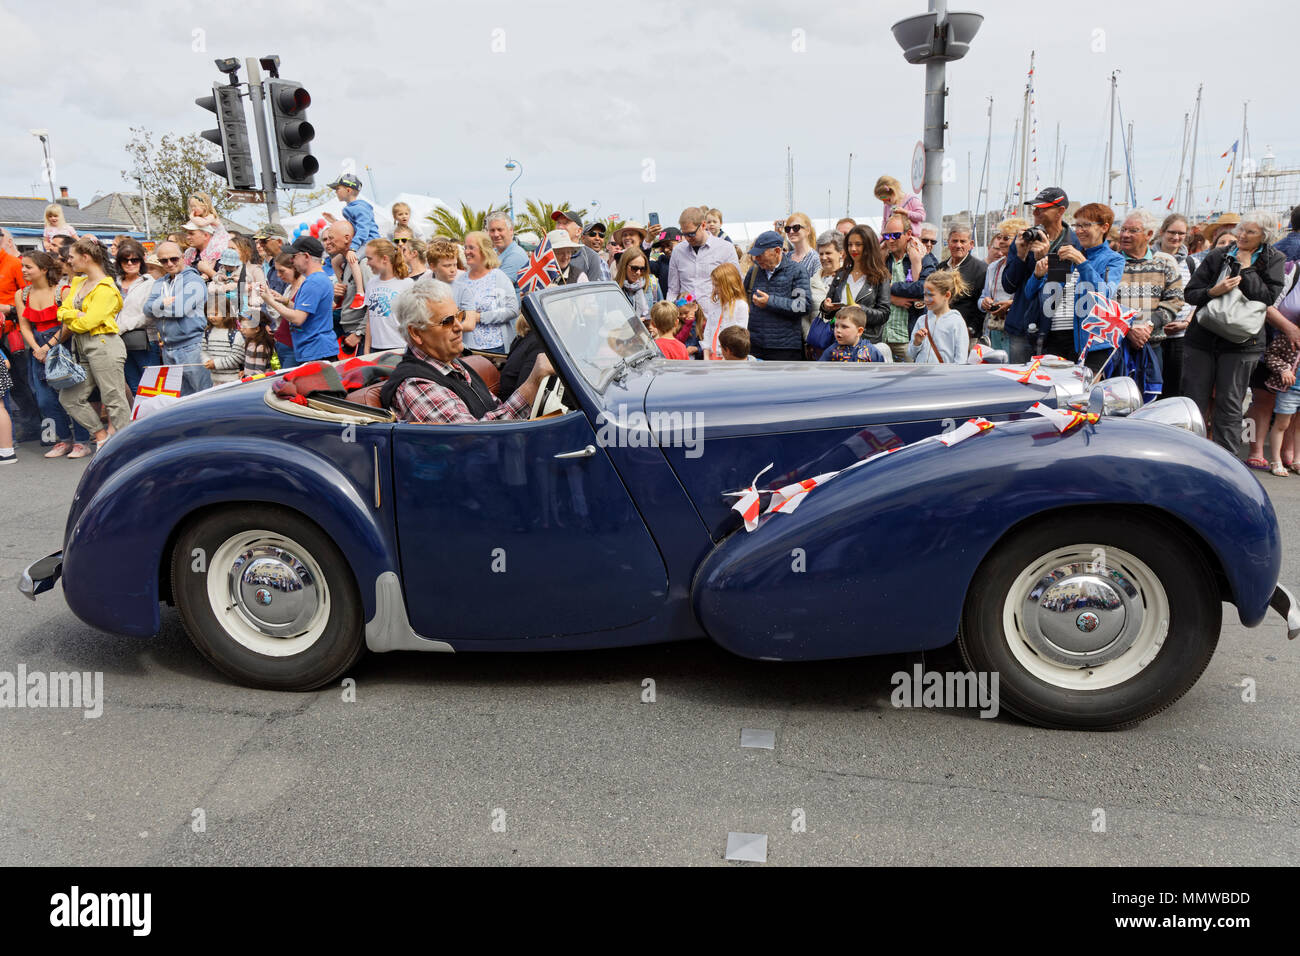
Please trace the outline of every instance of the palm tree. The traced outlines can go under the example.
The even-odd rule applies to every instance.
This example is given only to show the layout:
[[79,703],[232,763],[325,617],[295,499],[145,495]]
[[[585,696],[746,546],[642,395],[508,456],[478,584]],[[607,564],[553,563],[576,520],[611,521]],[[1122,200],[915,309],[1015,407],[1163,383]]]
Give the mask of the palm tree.
[[[570,204],[566,202],[555,205],[539,200],[527,199],[525,203],[526,211],[519,216],[515,224],[515,232],[531,232],[537,235],[539,239],[544,238],[547,233],[556,227],[551,215],[558,210],[565,211],[571,208]],[[585,215],[586,209],[573,209],[574,214],[581,216]]]
[[467,233],[485,230],[487,218],[502,208],[491,204],[486,210],[475,210],[462,200],[458,214],[445,207],[437,207],[426,219],[433,224],[435,234],[445,236],[457,242],[462,242]]

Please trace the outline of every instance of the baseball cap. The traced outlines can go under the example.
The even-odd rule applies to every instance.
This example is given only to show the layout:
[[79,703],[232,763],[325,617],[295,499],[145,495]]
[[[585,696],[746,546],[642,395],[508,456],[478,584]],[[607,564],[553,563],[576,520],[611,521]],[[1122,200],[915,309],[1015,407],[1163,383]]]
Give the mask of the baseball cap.
[[759,234],[750,247],[748,251],[751,257],[755,256],[770,249],[783,246],[783,239],[778,233],[772,230],[768,230]]
[[551,217],[553,221],[557,221],[561,218],[567,219],[581,226],[583,225],[582,220],[579,214],[572,210],[557,210],[553,212]]
[[604,223],[599,221],[592,221],[582,229],[583,234],[590,234],[598,231],[602,236],[606,234],[606,227]]
[[253,238],[257,240],[263,240],[274,237],[284,239],[288,238],[286,230],[282,226],[274,224],[269,224],[255,234]]
[[1031,200],[1027,204],[1036,208],[1048,208],[1058,206],[1064,207],[1068,205],[1068,198],[1064,190],[1057,187],[1045,187]]
[[320,240],[309,235],[302,235],[290,247],[290,251],[295,254],[300,253],[304,253],[315,258],[319,258],[323,257],[325,251],[323,245]]
[[197,223],[193,220],[189,220],[181,227],[186,231],[201,231],[210,234],[214,234],[214,227],[204,224]]
[[362,184],[358,177],[352,174],[345,174],[340,176],[337,180],[328,184],[328,188],[334,189],[342,186],[355,189],[361,191]]

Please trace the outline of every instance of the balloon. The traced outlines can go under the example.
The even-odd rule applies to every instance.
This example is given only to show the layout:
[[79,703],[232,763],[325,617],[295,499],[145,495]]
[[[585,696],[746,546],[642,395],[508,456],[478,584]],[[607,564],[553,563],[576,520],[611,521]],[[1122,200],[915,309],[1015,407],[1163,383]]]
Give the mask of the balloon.
[[320,230],[320,224],[313,224],[310,229],[310,235],[313,237],[317,237]]

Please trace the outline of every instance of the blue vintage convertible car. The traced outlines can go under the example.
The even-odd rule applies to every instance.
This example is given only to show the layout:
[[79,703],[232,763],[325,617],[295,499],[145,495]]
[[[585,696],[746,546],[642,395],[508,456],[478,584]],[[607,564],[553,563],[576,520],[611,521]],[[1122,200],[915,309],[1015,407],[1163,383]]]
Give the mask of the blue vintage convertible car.
[[[1001,705],[1028,720],[1051,727],[1113,728],[1139,721],[1175,702],[1203,672],[1220,637],[1222,602],[1232,602],[1245,626],[1259,625],[1272,605],[1300,633],[1300,613],[1279,581],[1279,524],[1263,488],[1242,464],[1204,438],[1199,416],[1187,400],[1171,399],[1141,409],[1122,379],[1091,391],[1074,367],[1045,368],[1050,384],[1023,384],[988,367],[666,361],[610,282],[535,292],[523,304],[569,394],[571,411],[529,421],[446,426],[401,424],[364,401],[285,403],[262,380],[201,394],[123,430],[87,468],[72,503],[61,551],[30,566],[20,587],[33,597],[61,580],[70,610],[97,629],[147,638],[160,631],[160,602],[175,604],[197,649],[225,675],[257,687],[305,691],[339,679],[365,651],[533,651],[612,647],[707,637],[740,656],[775,661],[826,659],[933,649],[956,641],[971,671],[999,674]],[[768,464],[760,491],[846,468],[881,449],[904,448],[846,472],[809,493],[796,512],[767,514],[748,532],[732,504]],[[1026,408],[1035,403],[1101,409],[1107,417],[1063,433]],[[993,421],[995,428],[951,447],[926,440],[976,415]]]

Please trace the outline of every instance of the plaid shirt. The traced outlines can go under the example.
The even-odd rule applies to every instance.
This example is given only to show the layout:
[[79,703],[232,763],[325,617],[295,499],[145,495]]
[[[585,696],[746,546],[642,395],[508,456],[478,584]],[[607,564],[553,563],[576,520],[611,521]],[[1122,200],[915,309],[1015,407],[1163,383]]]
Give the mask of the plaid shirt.
[[[430,380],[406,379],[397,389],[393,399],[394,410],[404,423],[468,424],[477,422],[462,399],[453,391]],[[516,393],[507,400],[485,414],[482,421],[527,419],[532,406]],[[472,379],[459,363],[446,363],[434,358],[415,346],[411,346],[410,351],[416,358],[429,364],[436,370],[450,376],[458,376],[468,383]]]
[[1153,325],[1152,341],[1159,342],[1166,338],[1163,328],[1166,323],[1174,320],[1184,306],[1183,295],[1184,287],[1182,274],[1177,259],[1150,246],[1144,259],[1127,256],[1124,269],[1117,292],[1116,299],[1124,308],[1137,310],[1139,314],[1131,324],[1140,324],[1144,319]]

